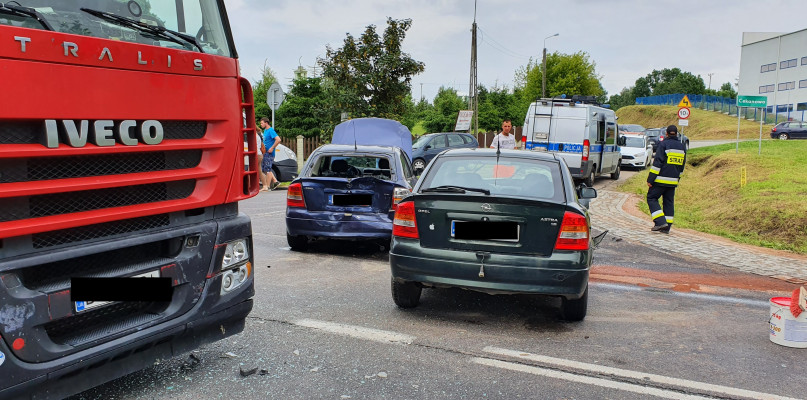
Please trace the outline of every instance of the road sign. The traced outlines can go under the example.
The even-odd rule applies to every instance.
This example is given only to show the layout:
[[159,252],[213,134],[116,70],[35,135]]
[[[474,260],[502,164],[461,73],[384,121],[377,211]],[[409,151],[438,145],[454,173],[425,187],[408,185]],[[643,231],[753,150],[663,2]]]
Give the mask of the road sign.
[[473,114],[473,110],[460,110],[457,119],[455,127],[455,132],[471,130],[471,123]]
[[688,126],[688,122],[690,122],[686,119],[679,119],[678,124],[680,126]]
[[767,107],[767,96],[737,96],[737,107],[744,107],[763,108]]
[[678,115],[679,119],[687,119],[690,115],[690,109],[688,108],[680,108],[678,111]]
[[274,112],[279,108],[279,105],[285,100],[285,95],[279,83],[275,82],[270,87],[267,92],[267,103]]
[[692,105],[687,95],[684,95],[683,99],[679,102],[678,107],[683,107],[687,108],[692,107]]

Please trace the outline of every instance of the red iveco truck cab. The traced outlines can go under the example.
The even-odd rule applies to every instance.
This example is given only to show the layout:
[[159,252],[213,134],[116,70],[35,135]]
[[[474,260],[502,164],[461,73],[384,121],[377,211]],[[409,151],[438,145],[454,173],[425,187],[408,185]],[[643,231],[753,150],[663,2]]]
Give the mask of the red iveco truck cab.
[[[153,364],[156,359],[171,357],[242,331],[254,297],[252,236],[250,219],[238,211],[238,201],[253,197],[258,191],[253,99],[249,82],[241,77],[223,0],[0,0],[0,398],[62,398]],[[126,283],[151,278],[171,285],[168,299],[149,299],[149,292],[126,301],[77,300],[71,293],[77,279]]]

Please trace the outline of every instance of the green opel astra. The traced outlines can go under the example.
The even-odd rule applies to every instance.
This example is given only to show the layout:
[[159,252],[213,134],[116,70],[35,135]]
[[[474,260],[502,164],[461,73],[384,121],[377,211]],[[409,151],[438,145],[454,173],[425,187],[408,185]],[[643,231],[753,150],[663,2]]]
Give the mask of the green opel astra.
[[441,153],[429,164],[411,193],[399,203],[394,217],[390,258],[392,277],[391,289],[394,302],[401,308],[412,308],[419,304],[422,288],[438,288],[455,287],[492,294],[537,294],[561,297],[561,317],[571,321],[583,320],[587,312],[589,272],[592,260],[592,241],[587,207],[589,199],[596,197],[596,190],[582,185],[577,189],[564,161],[553,154],[515,150],[457,149]]

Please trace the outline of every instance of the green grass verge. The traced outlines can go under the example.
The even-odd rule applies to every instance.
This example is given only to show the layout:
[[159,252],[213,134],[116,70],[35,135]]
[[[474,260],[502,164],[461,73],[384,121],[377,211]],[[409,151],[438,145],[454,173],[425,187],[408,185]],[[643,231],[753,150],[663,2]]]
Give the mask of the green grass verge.
[[[731,144],[694,149],[688,153],[686,170],[676,193],[675,225],[725,237],[738,242],[807,254],[807,156],[807,141],[786,141],[770,140],[762,142],[762,154],[757,156],[758,142],[740,142],[739,153],[735,153],[735,145]],[[637,174],[619,186],[619,190],[641,195],[640,209],[649,215],[646,199],[647,188],[646,181],[648,172],[644,171]],[[746,185],[741,187],[741,167],[746,167]]]
[[426,129],[422,121],[420,121],[416,123],[411,132],[415,137],[420,136],[426,133]]
[[[688,119],[690,125],[683,128],[685,134],[692,140],[720,140],[737,139],[737,117],[713,111],[707,111],[691,107],[691,115]],[[617,123],[630,124],[638,124],[648,128],[656,128],[678,123],[677,111],[679,107],[673,106],[657,106],[635,105],[620,108],[616,113],[619,118]],[[745,139],[753,139],[759,137],[760,126],[759,121],[744,120],[740,120],[740,138]],[[770,138],[771,125],[764,125],[762,129],[763,138]]]

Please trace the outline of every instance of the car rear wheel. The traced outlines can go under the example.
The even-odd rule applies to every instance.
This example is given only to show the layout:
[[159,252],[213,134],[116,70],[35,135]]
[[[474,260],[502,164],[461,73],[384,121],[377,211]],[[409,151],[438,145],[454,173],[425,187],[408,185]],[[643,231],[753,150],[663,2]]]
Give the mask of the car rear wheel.
[[561,310],[561,315],[564,320],[569,321],[582,321],[585,317],[587,313],[588,287],[587,287],[582,297],[578,299],[572,300],[564,298],[562,299]]
[[651,158],[649,157],[647,157],[645,162],[643,166],[642,165],[642,170],[644,170],[648,168],[651,161]]
[[415,169],[419,169],[421,170],[425,169],[425,162],[423,159],[419,159],[419,158],[415,160],[414,161],[412,165],[414,170]]
[[595,179],[595,174],[593,170],[592,171],[589,176],[585,179],[584,178],[583,183],[590,187],[593,187]]
[[423,289],[414,282],[404,281],[397,281],[393,278],[391,282],[391,290],[393,299],[396,305],[401,308],[413,308],[418,305],[422,290]]
[[615,172],[611,173],[610,176],[612,180],[616,180],[619,179],[621,172],[621,165],[617,165]]
[[785,133],[780,133],[778,136],[779,139],[782,140],[788,140],[789,138],[787,134]]
[[300,236],[292,235],[287,233],[287,242],[293,251],[306,251],[308,248],[308,238],[305,236]]
[[272,168],[272,172],[273,172],[278,182],[282,182],[280,171],[274,165]]

